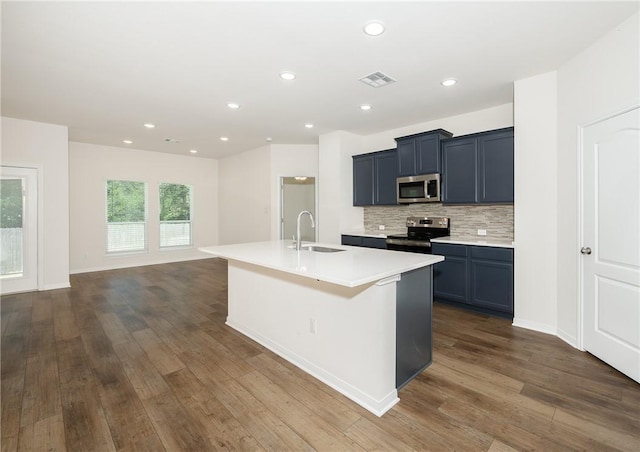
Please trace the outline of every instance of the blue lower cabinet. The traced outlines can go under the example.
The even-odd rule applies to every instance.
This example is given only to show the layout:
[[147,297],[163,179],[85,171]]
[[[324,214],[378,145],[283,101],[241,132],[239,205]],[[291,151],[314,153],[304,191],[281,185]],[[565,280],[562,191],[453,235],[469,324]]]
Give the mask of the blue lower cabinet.
[[341,245],[360,246],[369,248],[386,249],[386,238],[380,238],[372,237],[349,235],[341,235]]
[[457,303],[473,308],[478,308],[483,311],[513,315],[513,249],[492,247],[432,243],[432,253],[445,256],[445,261],[434,265],[434,298]]
[[386,243],[386,239],[382,238],[366,237],[362,237],[362,246],[364,247],[381,249],[385,249],[387,248]]
[[343,235],[341,237],[341,243],[342,245],[355,246],[362,246],[362,242],[363,236]]
[[463,245],[449,245],[432,243],[432,253],[446,256],[445,261],[439,263],[434,266],[434,296],[437,298],[442,298],[463,303],[467,303],[469,299],[469,270],[468,247]]
[[471,304],[495,310],[511,313],[513,313],[513,263],[491,261],[471,260],[471,285],[472,289],[471,298]]

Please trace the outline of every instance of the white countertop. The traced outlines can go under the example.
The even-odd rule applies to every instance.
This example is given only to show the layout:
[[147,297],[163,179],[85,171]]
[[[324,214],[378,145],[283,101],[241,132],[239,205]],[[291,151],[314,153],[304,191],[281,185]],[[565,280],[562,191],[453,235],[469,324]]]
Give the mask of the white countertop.
[[399,231],[384,230],[384,231],[369,232],[362,230],[354,230],[343,232],[341,232],[341,235],[347,235],[367,237],[378,238],[385,238],[389,235],[399,234],[406,233],[406,228],[405,230]]
[[347,287],[354,287],[373,282],[419,268],[431,265],[444,260],[442,256],[394,251],[339,245],[315,243],[313,245],[342,249],[346,251],[331,253],[326,253],[303,250],[299,252],[291,247],[291,240],[281,241],[260,242],[204,247],[199,250],[213,255],[269,268]]
[[[457,244],[467,245],[496,247],[509,248],[514,248],[514,242],[509,240],[490,238],[480,236],[476,237],[456,237],[448,236],[429,240],[434,243]],[[374,232],[367,232],[363,230],[354,230],[340,233],[343,235],[348,235],[378,238],[385,238],[389,235],[400,234],[406,233],[406,229],[401,231],[391,231],[385,230],[378,233]]]
[[504,248],[514,248],[514,242],[512,241],[497,239],[476,237],[461,238],[457,238],[448,236],[433,239],[429,240],[433,243],[454,244],[470,245],[479,246],[499,247]]

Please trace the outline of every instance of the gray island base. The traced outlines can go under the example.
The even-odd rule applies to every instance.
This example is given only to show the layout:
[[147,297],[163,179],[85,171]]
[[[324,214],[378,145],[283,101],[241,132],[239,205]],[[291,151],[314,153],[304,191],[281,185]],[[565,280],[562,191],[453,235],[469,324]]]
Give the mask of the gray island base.
[[286,242],[261,242],[255,243],[202,248],[200,250],[228,259],[228,310],[227,325],[256,341],[378,416],[382,415],[398,402],[398,390],[432,362],[431,325],[432,289],[432,264],[443,260],[442,256],[424,255],[332,245],[322,245],[343,250],[335,253],[319,253],[306,250],[298,251],[289,248]]

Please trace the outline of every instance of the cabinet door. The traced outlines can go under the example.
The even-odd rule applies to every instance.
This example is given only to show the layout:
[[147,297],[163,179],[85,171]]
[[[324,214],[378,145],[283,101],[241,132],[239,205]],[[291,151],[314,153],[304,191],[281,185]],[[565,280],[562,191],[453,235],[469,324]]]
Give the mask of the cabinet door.
[[449,245],[433,243],[432,248],[433,254],[445,255],[445,261],[438,263],[434,265],[434,297],[460,302],[469,303],[469,270],[468,247],[464,245]]
[[398,159],[397,163],[398,167],[397,176],[411,176],[416,174],[416,152],[415,141],[412,137],[412,139],[401,140],[397,141],[397,157]]
[[362,246],[364,247],[382,249],[386,249],[386,241],[384,238],[366,237],[362,237]]
[[478,203],[506,203],[514,201],[514,138],[513,131],[485,135],[478,139]]
[[372,155],[367,155],[363,156],[353,156],[353,206],[362,206],[373,205],[374,185],[374,159]]
[[375,175],[374,185],[375,189],[374,200],[374,204],[379,205],[397,205],[397,184],[396,180],[398,176],[397,172],[398,160],[396,150],[380,153],[375,155],[374,161]]
[[442,197],[443,203],[476,203],[477,151],[477,141],[474,137],[466,139],[446,141],[443,145],[442,150],[443,167],[442,184]]
[[341,245],[358,246],[362,246],[362,236],[342,235],[341,238]]
[[417,174],[441,173],[440,143],[440,135],[432,135],[416,138],[417,163],[418,169]]
[[472,288],[471,303],[478,306],[505,312],[513,313],[513,264],[508,262],[476,260],[471,260],[471,284]]

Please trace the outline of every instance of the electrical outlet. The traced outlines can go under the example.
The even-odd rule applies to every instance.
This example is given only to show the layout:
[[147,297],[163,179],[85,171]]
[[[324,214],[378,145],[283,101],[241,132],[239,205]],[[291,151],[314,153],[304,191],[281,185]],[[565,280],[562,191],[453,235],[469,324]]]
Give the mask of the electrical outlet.
[[309,325],[310,333],[312,334],[316,334],[317,330],[317,323],[316,319],[310,318],[309,321]]
[[384,225],[378,225],[378,229],[382,231],[385,230],[386,226]]
[[480,236],[486,236],[487,234],[486,230],[484,229],[478,229],[477,231],[477,235]]

